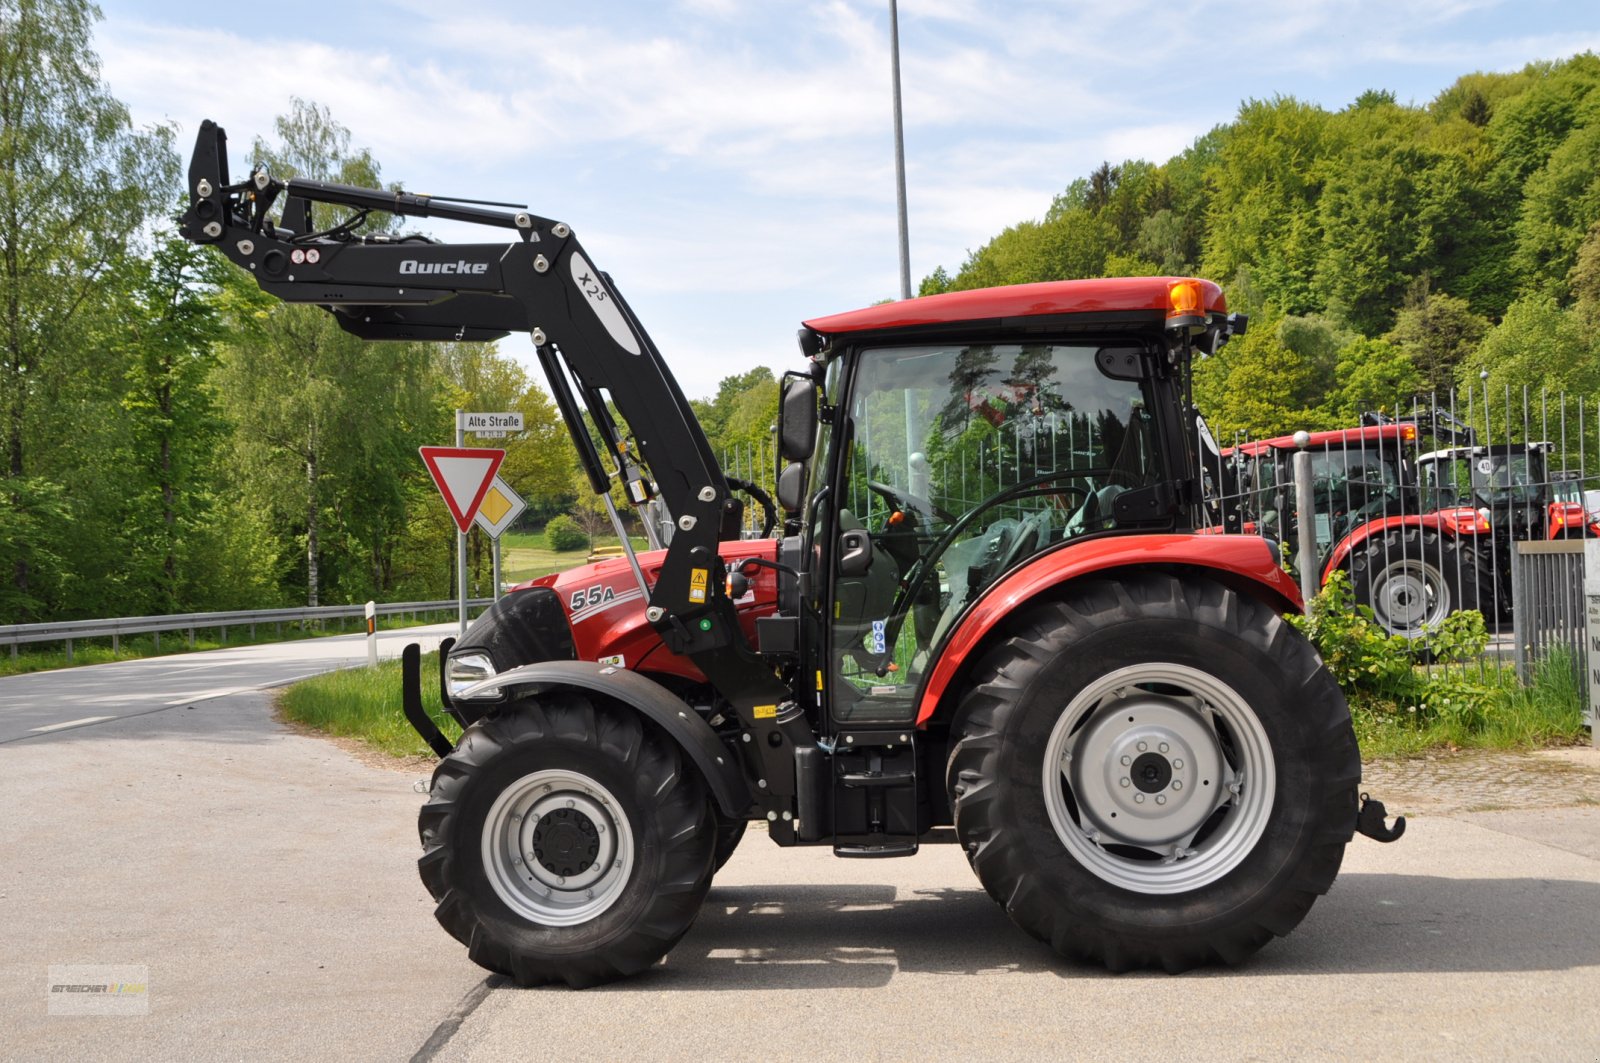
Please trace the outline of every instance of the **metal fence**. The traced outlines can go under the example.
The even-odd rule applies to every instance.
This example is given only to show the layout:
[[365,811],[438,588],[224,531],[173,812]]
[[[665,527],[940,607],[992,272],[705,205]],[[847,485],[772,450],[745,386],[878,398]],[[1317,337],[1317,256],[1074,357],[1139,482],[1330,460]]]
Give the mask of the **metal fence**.
[[[1335,570],[1347,572],[1353,594],[1390,631],[1423,640],[1452,613],[1465,609],[1480,611],[1492,636],[1490,654],[1516,660],[1523,673],[1557,646],[1574,647],[1575,666],[1582,667],[1583,642],[1553,633],[1569,631],[1567,591],[1579,582],[1568,570],[1554,576],[1539,566],[1581,566],[1581,558],[1533,546],[1600,536],[1600,398],[1484,385],[1450,392],[1372,398],[1366,412],[1343,424],[1312,425],[1302,446],[1292,435],[1257,439],[1241,434],[1217,442],[1199,425],[1194,447],[1202,457],[1206,499],[1195,520],[1205,532],[1261,534],[1282,544],[1291,566],[1309,568],[1313,586],[1322,586]],[[1076,469],[1124,447],[1107,443],[1107,425],[1066,407],[1009,419],[953,457],[911,454],[921,436],[908,400],[906,408],[871,412],[857,427],[864,450],[896,458],[854,473],[842,489],[846,506],[869,527],[886,515],[887,503],[868,481],[873,478],[959,515],[1049,469]],[[777,464],[770,441],[725,449],[721,457],[729,474],[773,490]],[[1296,548],[1301,522],[1292,474],[1292,455],[1302,448],[1312,456],[1312,505],[1306,518],[1313,557]],[[1028,500],[988,512],[987,520],[1028,519]],[[761,513],[752,505],[746,510],[746,535],[757,534]],[[1079,486],[1094,492],[1103,485],[1087,469]],[[868,441],[873,432],[893,437],[888,445]]]
[[1514,659],[1519,678],[1525,683],[1531,680],[1534,665],[1557,650],[1565,652],[1583,676],[1588,647],[1586,605],[1584,595],[1584,543],[1579,539],[1516,543],[1512,566]]
[[[1478,609],[1492,633],[1491,651],[1513,659],[1522,678],[1558,648],[1581,670],[1585,651],[1577,595],[1582,582],[1582,540],[1600,535],[1600,400],[1557,393],[1484,387],[1377,402],[1353,424],[1291,436],[1255,440],[1242,434],[1216,444],[1201,428],[1195,442],[1205,459],[1207,501],[1200,520],[1218,532],[1261,534],[1282,542],[1294,565],[1314,565],[1318,586],[1336,569],[1347,572],[1357,600],[1369,606],[1386,629],[1421,639],[1453,611]],[[1302,517],[1295,502],[1291,457],[1302,449],[1312,456],[1314,558],[1296,556]]]
[[[122,636],[152,634],[159,652],[161,632],[185,631],[189,647],[194,645],[196,631],[217,630],[221,642],[226,643],[229,629],[248,628],[250,641],[256,638],[257,628],[272,625],[279,636],[285,624],[320,624],[365,616],[365,603],[358,604],[67,621],[9,625],[0,625],[0,645],[10,645],[12,658],[18,655],[18,646],[41,643],[64,643],[68,662],[73,661],[74,641],[109,638],[114,652],[119,649]],[[421,618],[428,614],[445,612],[455,615],[459,602],[453,600],[376,604],[376,615]],[[492,598],[469,599],[469,607],[477,608],[490,605]]]

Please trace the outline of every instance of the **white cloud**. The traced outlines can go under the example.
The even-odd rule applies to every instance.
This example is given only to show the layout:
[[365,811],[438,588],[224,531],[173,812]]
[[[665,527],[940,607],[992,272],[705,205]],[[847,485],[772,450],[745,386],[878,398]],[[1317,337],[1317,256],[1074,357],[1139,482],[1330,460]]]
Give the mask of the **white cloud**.
[[[402,0],[380,24],[341,7],[321,12],[294,0],[273,20],[248,7],[210,8],[182,22],[141,12],[138,0],[106,0],[110,17],[96,36],[107,80],[140,121],[176,119],[190,136],[202,117],[219,119],[234,133],[236,161],[296,95],[324,103],[383,164],[385,177],[421,191],[528,202],[535,212],[571,222],[602,267],[611,270],[695,395],[752,359],[787,363],[799,319],[870,303],[897,292],[887,13],[883,0],[815,0],[786,4],[701,0],[560,8],[499,0],[442,8],[431,0]],[[1593,28],[1574,30],[1555,11],[1484,0],[1200,0],[1179,8],[1153,0],[1067,5],[1050,0],[904,0],[900,13],[913,278],[951,267],[1006,226],[1043,215],[1054,195],[1103,160],[1168,158],[1232,113],[1241,99],[1289,93],[1339,108],[1366,87],[1393,87],[1402,98],[1427,99],[1468,68],[1503,69],[1600,45]],[[483,238],[465,227],[428,226],[451,239]]]

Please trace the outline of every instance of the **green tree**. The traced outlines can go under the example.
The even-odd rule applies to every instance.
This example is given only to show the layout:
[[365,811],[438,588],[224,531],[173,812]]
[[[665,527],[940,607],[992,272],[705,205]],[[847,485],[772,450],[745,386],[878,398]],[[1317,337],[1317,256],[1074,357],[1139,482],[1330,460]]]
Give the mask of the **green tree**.
[[214,347],[223,331],[214,294],[220,287],[225,263],[175,235],[161,237],[131,286],[118,353],[126,367],[122,406],[127,415],[131,439],[124,523],[140,533],[140,548],[123,560],[126,567],[141,570],[141,612],[177,612],[190,603],[190,592],[204,590],[188,579],[184,563],[196,541],[215,547],[205,532],[210,524],[216,457],[225,429],[206,383],[216,364]]
[[1540,390],[1586,396],[1600,395],[1600,337],[1576,310],[1562,308],[1549,295],[1531,295],[1512,304],[1503,320],[1487,334],[1478,348],[1457,367],[1457,382],[1459,387],[1488,388],[1489,395],[1497,397],[1508,390],[1519,396],[1525,385],[1536,395]]
[[[305,567],[295,575],[309,605],[320,604],[327,590],[353,601],[383,591],[394,579],[394,550],[406,531],[418,470],[415,447],[438,437],[437,376],[429,349],[420,343],[366,344],[341,330],[332,315],[311,306],[280,304],[258,293],[247,275],[230,272],[236,329],[217,374],[227,413],[236,426],[234,445],[245,487],[279,520],[282,533],[302,537]],[[316,104],[295,99],[291,113],[277,119],[278,146],[256,141],[256,158],[278,176],[303,176],[371,187],[378,185],[378,166],[367,150],[352,150],[349,132]]]
[[1596,106],[1594,120],[1570,133],[1551,154],[1545,166],[1528,178],[1516,230],[1517,249],[1515,262],[1524,290],[1543,290],[1564,298],[1569,274],[1576,264],[1577,253],[1591,226],[1600,221],[1600,106]]
[[[0,405],[4,418],[5,466],[13,513],[33,512],[49,491],[23,487],[23,481],[39,472],[29,453],[29,442],[48,432],[39,400],[69,371],[69,360],[84,353],[79,341],[84,320],[103,310],[109,294],[104,281],[156,205],[166,202],[175,186],[177,172],[168,130],[134,131],[127,112],[99,80],[99,62],[89,43],[99,10],[80,0],[0,0]],[[49,551],[47,544],[18,539],[5,556],[20,603],[40,604],[29,588],[31,556]],[[13,535],[42,533],[46,525],[34,522],[15,525]]]
[[1341,147],[1333,117],[1320,108],[1288,97],[1246,101],[1222,142],[1217,159],[1208,176],[1213,193],[1207,209],[1203,272],[1227,281],[1247,269],[1268,304],[1284,314],[1310,313],[1326,306],[1313,281],[1321,247],[1321,230],[1317,206],[1322,191],[1325,160],[1337,155]]
[[1421,389],[1422,377],[1404,349],[1384,340],[1363,338],[1355,340],[1339,351],[1335,374],[1338,384],[1328,403],[1342,426],[1354,426],[1363,412],[1379,410],[1404,414],[1410,410],[1412,400]]
[[1395,325],[1384,338],[1405,352],[1418,372],[1420,389],[1442,395],[1455,383],[1455,367],[1480,344],[1489,327],[1488,320],[1473,312],[1466,302],[1443,292],[1419,290],[1419,294],[1397,313]]

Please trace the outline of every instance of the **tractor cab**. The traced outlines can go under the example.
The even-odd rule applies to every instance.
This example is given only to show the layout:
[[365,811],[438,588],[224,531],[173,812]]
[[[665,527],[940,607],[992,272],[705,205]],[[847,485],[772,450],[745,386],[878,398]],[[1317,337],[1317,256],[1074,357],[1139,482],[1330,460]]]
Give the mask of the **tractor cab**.
[[[873,342],[851,347],[830,365],[825,401],[833,413],[825,428],[822,458],[811,471],[813,498],[829,483],[836,485],[814,509],[812,528],[841,545],[832,580],[834,607],[830,663],[833,714],[839,722],[907,722],[915,717],[915,695],[939,644],[967,607],[1002,577],[1047,550],[1088,537],[1148,529],[1152,521],[1117,508],[1119,498],[1183,479],[1182,464],[1162,444],[1178,435],[1178,425],[1160,411],[1177,408],[1164,375],[1148,368],[1157,352],[1109,335],[1104,343],[1075,337],[1041,342]],[[1154,522],[1174,527],[1179,513],[1170,508]]]

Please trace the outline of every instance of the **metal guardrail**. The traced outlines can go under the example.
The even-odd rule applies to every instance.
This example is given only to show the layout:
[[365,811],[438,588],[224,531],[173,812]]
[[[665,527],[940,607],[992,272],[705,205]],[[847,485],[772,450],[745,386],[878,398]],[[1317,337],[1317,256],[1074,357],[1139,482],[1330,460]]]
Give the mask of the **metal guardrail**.
[[[53,642],[65,643],[68,661],[73,659],[73,641],[94,638],[111,638],[113,651],[119,650],[121,637],[138,634],[155,634],[155,647],[159,652],[161,632],[182,631],[187,633],[189,646],[194,644],[195,631],[217,629],[225,643],[229,628],[248,627],[253,640],[258,625],[274,624],[280,634],[284,623],[365,617],[366,603],[345,605],[183,614],[5,625],[0,625],[0,645],[9,645],[14,659],[20,645]],[[431,612],[455,612],[459,606],[456,599],[435,601],[376,604],[375,610],[378,616],[415,615]],[[468,607],[483,607],[492,603],[491,597],[468,600]]]

